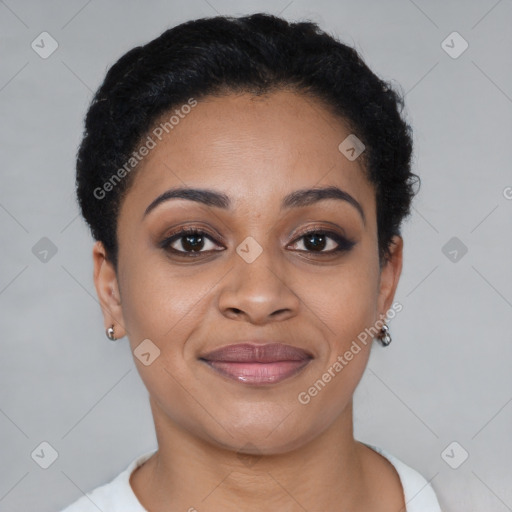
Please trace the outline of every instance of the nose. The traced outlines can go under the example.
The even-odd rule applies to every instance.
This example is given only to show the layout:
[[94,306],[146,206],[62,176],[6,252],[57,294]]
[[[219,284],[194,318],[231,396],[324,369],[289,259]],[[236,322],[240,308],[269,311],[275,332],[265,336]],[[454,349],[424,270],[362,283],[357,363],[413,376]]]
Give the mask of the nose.
[[283,265],[278,264],[277,260],[278,256],[264,249],[257,259],[249,263],[236,253],[232,256],[234,260],[232,269],[227,275],[218,299],[218,306],[220,311],[225,317],[235,320],[245,321],[257,325],[261,325],[269,322],[286,320],[298,314],[300,304],[300,300],[290,283]]

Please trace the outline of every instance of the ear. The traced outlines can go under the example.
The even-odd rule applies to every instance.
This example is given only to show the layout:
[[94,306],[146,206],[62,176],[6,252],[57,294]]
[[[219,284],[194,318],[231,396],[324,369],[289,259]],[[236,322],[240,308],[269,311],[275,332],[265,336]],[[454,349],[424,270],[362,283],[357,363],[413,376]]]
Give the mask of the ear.
[[401,236],[395,235],[390,246],[390,258],[384,262],[381,270],[379,286],[378,307],[379,318],[384,319],[387,312],[391,307],[402,269],[403,251],[403,240]]
[[122,310],[119,289],[116,272],[113,265],[107,258],[105,249],[102,243],[98,241],[94,243],[93,251],[94,273],[93,275],[95,287],[103,313],[105,329],[114,325],[115,336],[117,339],[126,335],[126,331]]

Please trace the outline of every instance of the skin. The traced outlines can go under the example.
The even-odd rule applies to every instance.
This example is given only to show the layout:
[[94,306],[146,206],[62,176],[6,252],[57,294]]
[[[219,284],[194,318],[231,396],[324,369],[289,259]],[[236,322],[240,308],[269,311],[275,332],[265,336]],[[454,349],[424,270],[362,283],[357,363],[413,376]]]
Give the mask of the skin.
[[[402,238],[394,237],[391,258],[379,269],[375,189],[364,175],[360,158],[350,162],[337,147],[351,133],[344,123],[315,100],[285,90],[259,97],[243,94],[204,99],[143,159],[118,216],[119,265],[117,274],[99,241],[93,247],[95,286],[102,306],[106,328],[114,324],[117,338],[127,335],[132,351],[146,338],[160,349],[160,354],[148,367],[133,357],[149,396],[160,450],[132,474],[130,483],[141,504],[150,511],[260,511],[262,503],[276,510],[293,512],[306,510],[398,512],[405,509],[402,485],[394,468],[386,459],[353,438],[352,396],[366,368],[372,340],[306,405],[299,403],[298,394],[312,386],[357,339],[357,335],[383,318],[392,304],[402,267]],[[308,349],[315,357],[303,371],[279,383],[258,388],[225,378],[197,359],[203,353],[225,345],[258,337]],[[144,217],[145,208],[161,193],[175,186],[209,188],[227,194],[233,203],[230,211],[184,199],[167,200]],[[363,206],[365,221],[350,202],[330,199],[280,212],[282,198],[295,190],[330,185],[344,189]],[[185,224],[206,230],[215,239],[206,243],[196,259],[175,255],[158,244]],[[333,240],[316,250],[304,244],[303,230],[321,227],[345,235],[356,242],[350,250],[326,256],[317,253],[337,247]],[[250,235],[264,250],[256,260],[248,264],[235,250]],[[181,238],[171,245],[177,250],[185,250]]]

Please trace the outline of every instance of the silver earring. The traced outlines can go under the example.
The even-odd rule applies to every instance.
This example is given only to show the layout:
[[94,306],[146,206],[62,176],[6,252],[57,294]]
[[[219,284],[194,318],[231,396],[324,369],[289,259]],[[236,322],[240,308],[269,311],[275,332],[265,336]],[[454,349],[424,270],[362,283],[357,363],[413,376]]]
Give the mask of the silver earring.
[[383,346],[388,346],[391,342],[392,341],[391,337],[389,333],[389,329],[388,324],[384,323],[381,329],[379,340]]
[[116,339],[114,332],[114,326],[112,323],[112,326],[106,329],[106,336],[107,336],[109,340],[113,341],[117,340]]

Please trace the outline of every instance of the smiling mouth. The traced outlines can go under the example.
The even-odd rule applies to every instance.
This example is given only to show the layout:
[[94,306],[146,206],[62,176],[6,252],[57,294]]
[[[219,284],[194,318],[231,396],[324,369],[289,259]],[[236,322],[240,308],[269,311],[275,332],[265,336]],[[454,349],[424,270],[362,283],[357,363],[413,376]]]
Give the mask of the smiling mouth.
[[209,361],[205,361],[208,365],[219,373],[225,376],[244,383],[256,385],[263,384],[277,383],[294,375],[303,369],[311,360],[301,361],[280,361],[272,363],[242,363]]
[[256,345],[245,343],[236,345],[231,345],[217,350],[199,358],[202,361],[219,374],[242,383],[256,385],[275,384],[295,375],[304,369],[312,361],[312,356],[304,350],[287,345],[277,344]]

